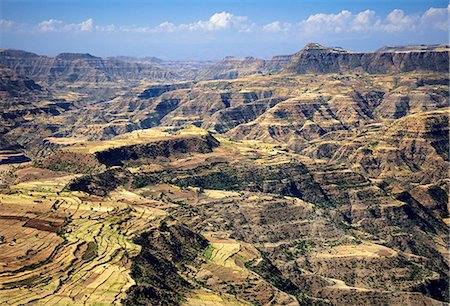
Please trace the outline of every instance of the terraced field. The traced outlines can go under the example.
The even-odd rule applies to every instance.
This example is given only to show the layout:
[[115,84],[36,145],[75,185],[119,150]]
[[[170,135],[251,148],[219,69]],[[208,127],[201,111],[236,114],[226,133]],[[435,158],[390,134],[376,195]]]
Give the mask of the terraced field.
[[83,305],[87,304],[106,305],[117,304],[125,296],[125,292],[134,282],[130,275],[130,259],[140,251],[140,247],[132,242],[133,235],[158,223],[165,215],[164,211],[151,207],[152,202],[128,191],[118,190],[106,198],[93,197],[79,192],[66,192],[61,190],[72,177],[66,177],[53,180],[44,180],[22,183],[12,186],[9,194],[1,194],[1,232],[4,236],[0,249],[2,256],[0,300],[2,304],[9,305],[32,303],[42,305],[57,305],[66,304]]

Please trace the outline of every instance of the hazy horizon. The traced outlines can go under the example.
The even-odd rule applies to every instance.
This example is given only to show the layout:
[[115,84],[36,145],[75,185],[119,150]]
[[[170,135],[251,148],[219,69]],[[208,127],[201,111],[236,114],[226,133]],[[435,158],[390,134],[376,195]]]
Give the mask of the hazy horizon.
[[269,58],[276,55],[295,53],[308,43],[315,42],[328,46],[337,46],[353,51],[373,51],[386,45],[404,45],[448,43],[448,2],[432,0],[427,2],[414,0],[376,1],[361,1],[351,0],[339,1],[321,0],[317,1],[267,0],[254,1],[221,0],[213,1],[201,0],[183,1],[179,0],[159,1],[104,1],[0,0],[0,47],[19,49],[50,56],[65,52],[86,53],[102,57],[114,56],[155,57],[167,60],[218,60],[227,56]]
[[[269,59],[275,56],[291,55],[299,51],[309,43],[301,46],[297,49],[291,53],[277,54],[267,57],[259,57],[250,55],[237,56],[233,54],[224,55],[226,56],[219,58],[192,59],[188,58],[184,59],[170,58],[166,58],[155,56],[151,54],[145,55],[128,55],[122,54],[101,56],[90,52],[73,52],[70,50],[68,50],[56,53],[51,53],[47,54],[36,52],[29,50],[13,48],[0,48],[1,49],[17,50],[24,51],[37,54],[38,55],[50,57],[54,57],[58,55],[66,53],[81,54],[88,54],[95,57],[108,58],[115,58],[126,57],[138,59],[153,58],[161,60],[170,61],[206,61],[217,61],[225,59],[227,57],[234,57],[239,58],[252,57],[262,59]],[[427,46],[439,44],[449,44],[446,42],[442,43],[430,44],[419,44],[397,45],[386,45],[380,46],[372,50],[361,50],[357,51],[344,48],[346,50],[352,52],[374,52],[383,47],[409,46],[422,45],[427,45]],[[324,45],[322,46],[333,48],[343,48],[340,46],[334,46]],[[318,43],[316,42],[309,42],[312,43]]]

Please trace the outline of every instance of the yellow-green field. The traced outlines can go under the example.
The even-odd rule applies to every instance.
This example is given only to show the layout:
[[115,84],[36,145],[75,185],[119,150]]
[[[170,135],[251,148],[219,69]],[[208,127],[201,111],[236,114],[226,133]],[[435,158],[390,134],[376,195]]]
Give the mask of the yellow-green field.
[[[61,190],[68,178],[58,178],[54,180],[45,180],[22,183],[11,187],[11,194],[0,194],[0,217],[2,221],[0,231],[6,241],[0,245],[0,261],[4,264],[0,269],[0,304],[17,305],[32,302],[39,305],[105,305],[118,304],[124,296],[125,292],[134,282],[129,275],[130,269],[130,258],[138,253],[141,248],[131,241],[133,235],[157,224],[159,219],[165,216],[165,212],[148,206],[150,201],[131,192],[120,189],[106,198],[93,197],[79,192],[62,192]],[[69,224],[62,228],[64,221]],[[53,228],[49,226],[53,221]]]

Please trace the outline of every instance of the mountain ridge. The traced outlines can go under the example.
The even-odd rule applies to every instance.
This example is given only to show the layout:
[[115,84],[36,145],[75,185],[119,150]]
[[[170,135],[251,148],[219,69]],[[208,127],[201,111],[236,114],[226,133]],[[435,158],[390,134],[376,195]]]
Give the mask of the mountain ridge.
[[232,79],[254,74],[268,74],[284,72],[297,74],[314,73],[318,74],[352,72],[378,73],[385,74],[417,70],[439,71],[448,72],[448,52],[450,48],[449,44],[392,46],[385,46],[373,52],[352,52],[339,47],[328,47],[315,43],[309,43],[299,51],[291,55],[276,55],[269,59],[262,59],[250,56],[240,58],[233,56],[227,56],[218,62],[186,61],[166,61],[153,57],[136,58],[123,56],[102,58],[86,53],[78,53],[64,52],[53,57],[43,56],[27,51],[12,49],[0,49],[0,67],[13,69],[16,73],[51,85],[56,79],[64,79],[70,82],[82,81],[111,82],[121,79],[126,79],[133,82],[138,82],[145,79],[170,82],[180,80],[199,80]]
[[387,46],[374,52],[350,52],[340,48],[331,48],[325,47],[319,44],[312,43],[307,45],[301,50],[293,55],[289,64],[285,67],[284,71],[288,73],[302,74],[307,73],[316,73],[318,74],[352,72],[365,72],[371,74],[384,74],[413,71],[417,70],[447,72],[449,71],[449,61],[448,57],[450,48],[446,45],[439,45],[439,48],[434,48],[423,50],[419,50],[414,46],[406,47],[406,50],[398,51],[399,47],[392,47],[390,50]]
[[134,63],[112,59],[105,59],[86,53],[61,53],[54,57],[48,57],[25,51],[18,50],[7,49],[0,51],[0,67],[12,69],[17,74],[25,76],[48,85],[63,81],[72,83],[77,82],[92,82],[96,83],[121,81],[138,82],[144,79],[155,80],[168,80],[178,79],[175,74],[158,66],[147,63]]

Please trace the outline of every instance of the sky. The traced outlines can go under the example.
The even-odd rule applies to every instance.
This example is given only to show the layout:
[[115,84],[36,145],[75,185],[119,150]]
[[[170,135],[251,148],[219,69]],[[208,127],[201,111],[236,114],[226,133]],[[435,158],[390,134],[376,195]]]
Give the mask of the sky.
[[387,45],[449,43],[449,1],[433,0],[240,0],[45,0],[0,0],[0,47],[19,49],[51,56],[64,52],[88,53],[99,56],[155,56],[163,59],[178,60],[216,60],[232,54],[239,57],[250,56],[268,58],[278,55],[295,53],[308,43],[315,42],[328,46],[336,46],[355,51],[372,51]]

